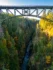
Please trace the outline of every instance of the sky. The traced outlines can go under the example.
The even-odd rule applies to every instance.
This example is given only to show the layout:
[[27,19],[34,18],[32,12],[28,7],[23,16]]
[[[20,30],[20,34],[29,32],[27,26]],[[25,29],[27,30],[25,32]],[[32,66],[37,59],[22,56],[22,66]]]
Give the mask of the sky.
[[22,5],[53,5],[53,0],[0,0],[0,5],[15,5],[17,6]]

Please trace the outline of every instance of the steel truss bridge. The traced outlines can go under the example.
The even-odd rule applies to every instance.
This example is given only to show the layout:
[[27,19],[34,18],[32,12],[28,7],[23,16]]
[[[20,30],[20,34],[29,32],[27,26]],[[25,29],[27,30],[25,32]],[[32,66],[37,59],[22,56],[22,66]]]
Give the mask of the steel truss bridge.
[[[47,13],[47,10],[49,12],[53,12],[53,6],[0,6],[0,13],[2,13],[4,9],[6,12],[6,13],[10,13],[9,12],[14,15],[17,16],[31,16],[41,18],[48,20],[53,22],[53,20],[51,20],[41,16],[42,13]],[[13,9],[13,13],[12,11]]]

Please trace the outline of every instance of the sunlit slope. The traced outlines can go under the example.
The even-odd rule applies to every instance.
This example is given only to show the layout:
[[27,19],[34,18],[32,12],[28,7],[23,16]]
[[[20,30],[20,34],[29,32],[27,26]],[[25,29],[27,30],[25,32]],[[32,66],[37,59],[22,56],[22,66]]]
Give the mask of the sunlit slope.
[[[41,19],[39,24],[42,31],[48,35],[50,37],[52,37],[53,35],[53,22],[50,22],[43,19]],[[45,17],[49,19],[53,20],[53,13],[49,12],[51,13],[48,13],[47,16],[44,12],[43,17]]]

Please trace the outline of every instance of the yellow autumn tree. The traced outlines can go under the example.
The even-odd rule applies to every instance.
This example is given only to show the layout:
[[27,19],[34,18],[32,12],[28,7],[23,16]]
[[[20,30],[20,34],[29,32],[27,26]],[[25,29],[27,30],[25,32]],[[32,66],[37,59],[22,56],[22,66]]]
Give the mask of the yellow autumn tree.
[[[44,33],[49,35],[49,38],[53,36],[53,22],[52,21],[48,21],[44,19],[41,19],[39,24],[41,29],[42,29],[42,33],[43,31]],[[48,14],[44,16],[43,14],[43,17],[46,17],[48,19],[53,20],[53,13],[51,12],[48,13]]]
[[[46,23],[45,19],[41,18],[40,22],[39,23],[41,29],[44,30],[46,28],[46,24],[45,21]],[[42,17],[46,17],[46,13],[44,12],[42,16]]]

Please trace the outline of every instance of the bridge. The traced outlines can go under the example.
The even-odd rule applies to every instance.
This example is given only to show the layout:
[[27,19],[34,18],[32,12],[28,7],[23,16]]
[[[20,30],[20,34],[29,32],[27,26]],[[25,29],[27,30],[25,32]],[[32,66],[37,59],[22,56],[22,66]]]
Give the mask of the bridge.
[[[9,12],[14,15],[17,16],[17,15],[20,16],[31,16],[41,18],[48,20],[47,18],[43,17],[41,17],[42,12],[43,13],[47,13],[47,11],[51,12],[50,11],[52,12],[53,10],[53,6],[0,6],[0,13],[2,13],[4,9],[6,12],[6,13],[10,13]],[[13,9],[13,13],[12,11]],[[49,21],[50,21],[50,20],[49,19]],[[53,22],[53,21],[52,20],[52,22]]]

